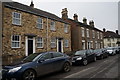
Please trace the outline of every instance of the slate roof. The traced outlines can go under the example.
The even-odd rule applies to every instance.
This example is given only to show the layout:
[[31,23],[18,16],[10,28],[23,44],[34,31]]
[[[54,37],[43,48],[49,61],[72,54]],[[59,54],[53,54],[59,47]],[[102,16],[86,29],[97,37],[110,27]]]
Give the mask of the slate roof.
[[120,38],[120,35],[119,35],[116,33],[112,31],[108,31],[104,32],[104,38]]
[[16,2],[3,2],[4,6],[9,8],[18,10],[32,14],[39,16],[45,17],[50,19],[62,22],[66,23],[68,22],[65,22],[65,21],[54,14],[48,12],[35,8],[33,8],[29,6]]
[[85,28],[96,30],[102,32],[104,32],[94,27],[91,27],[91,26],[78,21],[76,21],[72,19],[68,18],[70,20],[78,24],[82,27],[87,27]]

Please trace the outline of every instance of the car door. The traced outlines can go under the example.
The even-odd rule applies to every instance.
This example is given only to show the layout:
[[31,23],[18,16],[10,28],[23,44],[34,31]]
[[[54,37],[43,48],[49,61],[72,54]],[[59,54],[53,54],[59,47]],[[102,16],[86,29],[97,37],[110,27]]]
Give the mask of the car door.
[[38,75],[41,75],[49,73],[53,71],[52,58],[51,54],[50,53],[46,53],[44,54],[39,58],[37,67]]
[[89,62],[92,61],[92,57],[93,57],[90,50],[87,50],[87,58]]
[[63,54],[59,52],[52,52],[51,54],[53,55],[53,59],[52,57],[53,63],[52,62],[53,66],[54,71],[57,71],[61,69],[65,61],[65,58]]

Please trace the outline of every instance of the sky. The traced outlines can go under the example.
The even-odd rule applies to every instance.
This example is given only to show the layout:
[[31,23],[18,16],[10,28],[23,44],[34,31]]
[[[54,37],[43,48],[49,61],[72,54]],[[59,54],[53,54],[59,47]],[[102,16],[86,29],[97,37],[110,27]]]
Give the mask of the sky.
[[[78,15],[78,19],[81,23],[84,16],[85,17],[87,18],[87,22],[89,25],[89,21],[92,20],[94,21],[95,25],[95,27],[101,30],[103,30],[103,28],[106,28],[106,30],[113,31],[117,30],[118,28],[118,1],[120,0],[33,0],[33,2],[35,6],[35,8],[37,8],[54,14],[60,17],[61,17],[61,12],[63,8],[67,8],[68,10],[68,17],[72,19],[73,19],[73,15],[76,14]],[[31,1],[32,0],[12,0],[18,2],[19,2],[26,5],[30,5]]]

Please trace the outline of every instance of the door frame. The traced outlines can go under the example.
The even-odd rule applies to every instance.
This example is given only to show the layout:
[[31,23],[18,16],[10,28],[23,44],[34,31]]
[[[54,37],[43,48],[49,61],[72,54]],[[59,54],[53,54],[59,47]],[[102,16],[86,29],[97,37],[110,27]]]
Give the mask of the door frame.
[[57,52],[59,52],[59,41],[61,41],[61,52],[63,52],[63,40],[61,39],[57,39]]
[[[25,39],[25,56],[28,56],[28,42],[29,38],[28,37],[30,36],[26,36]],[[33,40],[33,53],[35,53],[35,37],[32,37],[34,38],[30,40]]]

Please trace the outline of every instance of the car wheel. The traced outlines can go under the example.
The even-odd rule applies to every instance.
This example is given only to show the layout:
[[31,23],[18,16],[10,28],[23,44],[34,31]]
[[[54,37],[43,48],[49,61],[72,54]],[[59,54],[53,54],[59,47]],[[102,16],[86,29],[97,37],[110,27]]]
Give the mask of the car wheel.
[[95,56],[93,61],[96,62],[96,58]]
[[71,68],[70,63],[66,62],[65,64],[64,62],[63,69],[64,72],[69,72],[70,70],[70,66]]
[[83,65],[86,66],[88,63],[87,59],[84,59],[83,61]]
[[36,76],[35,72],[32,70],[26,70],[23,74],[23,80],[35,80]]

